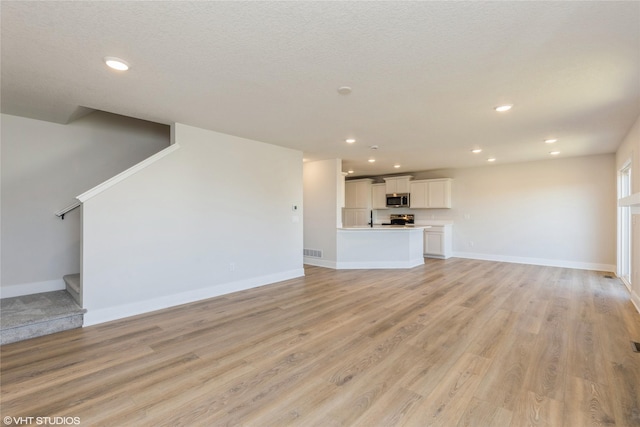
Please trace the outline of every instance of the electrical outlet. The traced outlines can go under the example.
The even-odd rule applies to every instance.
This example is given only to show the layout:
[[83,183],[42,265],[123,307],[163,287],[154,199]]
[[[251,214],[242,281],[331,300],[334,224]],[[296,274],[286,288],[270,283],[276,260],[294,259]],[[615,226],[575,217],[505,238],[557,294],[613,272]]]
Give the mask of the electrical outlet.
[[470,247],[474,247],[474,242],[473,241],[469,241],[469,245]]
[[236,264],[233,262],[232,261],[229,265],[229,270],[231,271],[235,271],[236,269]]

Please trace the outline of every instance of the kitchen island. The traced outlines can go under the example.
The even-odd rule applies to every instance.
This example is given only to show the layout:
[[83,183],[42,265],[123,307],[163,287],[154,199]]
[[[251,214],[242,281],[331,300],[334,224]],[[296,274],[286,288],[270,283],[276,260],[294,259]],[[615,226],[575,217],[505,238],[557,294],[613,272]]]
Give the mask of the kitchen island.
[[358,227],[338,228],[337,233],[337,269],[377,269],[410,268],[424,264],[424,229],[431,226],[377,226],[371,227]]

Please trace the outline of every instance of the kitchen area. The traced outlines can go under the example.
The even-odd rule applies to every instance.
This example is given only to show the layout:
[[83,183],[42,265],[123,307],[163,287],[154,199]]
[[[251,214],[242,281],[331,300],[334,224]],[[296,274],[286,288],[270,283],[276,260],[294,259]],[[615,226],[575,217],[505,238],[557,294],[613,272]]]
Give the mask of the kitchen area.
[[451,188],[452,180],[448,178],[413,180],[411,175],[404,176],[381,177],[347,180],[344,186],[344,206],[342,210],[342,226],[337,229],[338,259],[337,268],[411,268],[424,263],[424,257],[447,259],[452,255],[452,234],[453,220],[436,218],[428,212],[432,209],[451,209]]

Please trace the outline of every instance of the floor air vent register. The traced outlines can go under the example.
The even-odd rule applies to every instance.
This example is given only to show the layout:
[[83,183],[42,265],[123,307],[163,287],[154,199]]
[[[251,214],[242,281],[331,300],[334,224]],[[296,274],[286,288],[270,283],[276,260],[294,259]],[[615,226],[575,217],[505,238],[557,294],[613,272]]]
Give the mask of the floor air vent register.
[[323,256],[322,250],[310,249],[303,249],[303,256],[319,258],[322,258]]

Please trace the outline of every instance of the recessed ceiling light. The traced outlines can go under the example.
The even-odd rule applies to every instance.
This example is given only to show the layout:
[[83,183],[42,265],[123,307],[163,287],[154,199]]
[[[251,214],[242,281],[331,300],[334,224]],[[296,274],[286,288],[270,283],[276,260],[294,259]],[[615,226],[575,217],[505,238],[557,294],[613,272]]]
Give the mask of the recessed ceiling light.
[[494,157],[490,157],[492,158],[488,158],[487,161],[490,162],[495,162],[496,160],[496,158]]
[[549,139],[545,139],[544,142],[548,144],[551,144],[557,142],[557,139],[555,138],[551,138]]
[[402,166],[400,164],[396,164],[395,163],[394,168],[399,168]]
[[349,138],[345,140],[346,143],[351,144],[356,142],[356,140],[352,138]]
[[106,65],[113,69],[120,71],[125,71],[129,69],[130,68],[129,64],[125,61],[119,58],[113,57],[105,57],[103,61],[107,64]]
[[352,174],[355,172],[353,170],[349,170],[348,173],[348,174]]
[[474,149],[472,149],[471,152],[477,154],[482,152],[482,149],[478,148]]
[[501,105],[503,106],[494,107],[495,111],[500,112],[504,112],[509,111],[512,107],[512,105]]
[[367,161],[370,163],[374,163],[376,160],[373,158],[371,158]]
[[555,156],[560,154],[560,151],[553,151],[549,152],[549,154]]
[[337,92],[342,95],[348,95],[352,92],[352,88],[348,86],[342,86],[337,89]]

